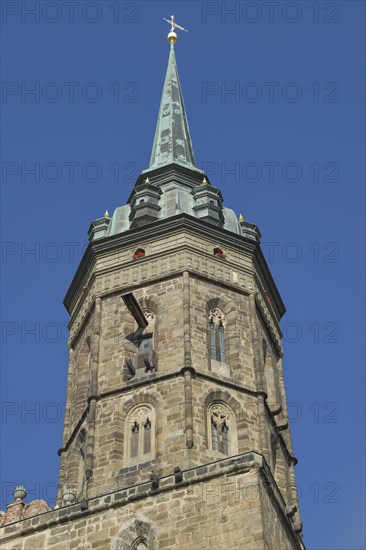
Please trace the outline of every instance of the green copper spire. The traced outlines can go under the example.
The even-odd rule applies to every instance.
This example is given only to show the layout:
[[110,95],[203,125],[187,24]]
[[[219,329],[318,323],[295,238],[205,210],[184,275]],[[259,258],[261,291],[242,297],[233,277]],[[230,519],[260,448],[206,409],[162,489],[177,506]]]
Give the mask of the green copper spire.
[[155,135],[150,163],[150,170],[163,166],[174,163],[184,166],[188,168],[195,169],[195,161],[184,104],[178,73],[174,48],[174,40],[170,40],[170,52],[167,70],[160,106]]

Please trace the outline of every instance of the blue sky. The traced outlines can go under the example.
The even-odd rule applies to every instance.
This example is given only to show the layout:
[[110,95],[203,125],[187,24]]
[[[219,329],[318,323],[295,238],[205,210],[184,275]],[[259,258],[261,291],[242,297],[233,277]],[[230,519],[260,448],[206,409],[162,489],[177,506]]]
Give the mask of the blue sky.
[[25,482],[32,498],[54,498],[59,463],[56,451],[61,444],[67,371],[67,314],[61,303],[87,243],[87,230],[91,221],[125,203],[139,172],[148,166],[169,49],[165,37],[170,27],[161,19],[175,13],[177,22],[190,30],[179,37],[176,54],[197,165],[208,173],[212,182],[222,190],[226,205],[260,227],[264,253],[287,308],[282,324],[285,352],[284,367],[294,449],[300,463],[296,467],[305,542],[309,550],[365,549],[364,530],[364,302],[364,92],[364,50],[365,6],[363,2],[174,2],[102,2],[81,2],[74,9],[60,2],[34,2],[2,2],[2,15],[2,311],[1,509],[10,500],[14,483]]

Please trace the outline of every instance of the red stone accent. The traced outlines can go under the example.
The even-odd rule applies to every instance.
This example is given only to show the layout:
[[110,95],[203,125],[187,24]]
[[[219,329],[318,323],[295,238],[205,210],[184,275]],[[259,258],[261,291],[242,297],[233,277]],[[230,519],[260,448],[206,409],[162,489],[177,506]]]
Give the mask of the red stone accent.
[[7,512],[0,511],[0,526],[2,526],[15,522],[47,512],[51,510],[46,501],[44,500],[34,500],[27,504],[22,501],[18,501],[8,504],[7,505]]
[[142,249],[137,249],[133,255],[133,260],[135,260],[145,256],[145,251]]

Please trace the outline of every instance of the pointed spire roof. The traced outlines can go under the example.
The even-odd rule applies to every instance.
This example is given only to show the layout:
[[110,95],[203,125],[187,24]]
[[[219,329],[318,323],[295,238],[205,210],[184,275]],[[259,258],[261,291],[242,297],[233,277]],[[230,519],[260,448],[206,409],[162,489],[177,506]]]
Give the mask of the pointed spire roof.
[[156,129],[152,152],[150,163],[150,169],[153,169],[175,163],[196,170],[193,150],[183,98],[179,79],[174,48],[174,40],[170,44],[170,52],[166,76],[163,89]]

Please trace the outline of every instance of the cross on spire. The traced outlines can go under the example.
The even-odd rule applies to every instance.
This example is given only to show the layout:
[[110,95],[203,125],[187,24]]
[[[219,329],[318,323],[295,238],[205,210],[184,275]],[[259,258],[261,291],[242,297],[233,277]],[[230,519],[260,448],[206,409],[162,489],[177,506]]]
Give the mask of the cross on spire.
[[175,23],[175,19],[173,14],[170,20],[165,18],[162,18],[171,25],[171,29],[169,33],[167,38],[172,47],[176,43],[177,39],[177,35],[175,31],[175,28],[188,33],[187,29],[186,29]]
[[171,19],[169,20],[165,18],[162,19],[164,20],[170,24],[171,24],[171,32],[174,32],[174,29],[177,28],[183,31],[188,32],[188,30],[182,27],[175,23],[175,19],[174,15],[171,15]]

